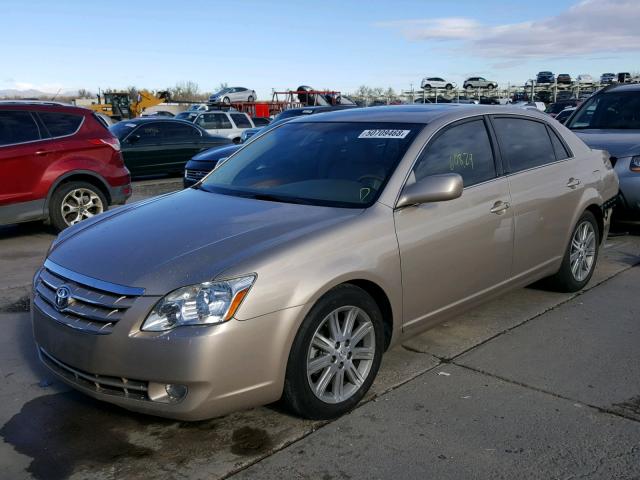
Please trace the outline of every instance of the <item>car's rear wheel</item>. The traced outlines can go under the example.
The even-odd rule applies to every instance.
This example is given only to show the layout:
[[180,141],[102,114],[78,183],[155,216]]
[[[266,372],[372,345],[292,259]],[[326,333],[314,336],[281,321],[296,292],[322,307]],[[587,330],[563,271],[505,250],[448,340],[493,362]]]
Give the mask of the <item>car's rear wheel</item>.
[[599,228],[595,216],[587,210],[579,219],[572,233],[569,245],[566,250],[560,270],[553,276],[549,278],[550,285],[556,290],[564,292],[575,292],[581,290],[588,283],[592,276],[596,266],[599,250]]
[[54,228],[59,231],[92,217],[107,210],[108,208],[107,200],[103,192],[95,186],[87,182],[73,181],[74,182],[65,183],[60,186],[53,192],[49,206],[50,221]]
[[488,87],[489,90],[493,90],[495,87],[495,85],[491,84],[489,84]]
[[452,90],[453,88],[454,87],[450,84],[447,84],[445,88],[448,90]]
[[369,389],[379,369],[384,346],[384,330],[381,312],[374,300],[363,290],[353,285],[346,284],[337,287],[320,299],[304,320],[293,343],[288,362],[283,396],[283,400],[290,410],[303,417],[314,419],[328,419],[338,417],[355,407]]
[[431,89],[431,85],[429,84],[427,84],[422,88],[427,89]]
[[250,95],[248,98],[248,102],[252,103],[255,100],[253,96]]

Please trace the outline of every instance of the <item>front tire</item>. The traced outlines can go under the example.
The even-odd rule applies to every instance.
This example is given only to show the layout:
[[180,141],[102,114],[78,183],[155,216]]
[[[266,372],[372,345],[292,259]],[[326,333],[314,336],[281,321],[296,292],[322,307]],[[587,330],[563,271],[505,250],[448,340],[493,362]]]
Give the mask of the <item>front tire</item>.
[[107,210],[108,206],[107,199],[100,189],[90,183],[77,181],[73,181],[61,185],[54,191],[49,204],[49,217],[52,225],[57,231],[61,231],[86,219],[90,218]]
[[344,284],[333,289],[320,299],[305,318],[295,338],[289,356],[282,400],[289,409],[301,417],[312,419],[333,419],[352,410],[368,391],[378,372],[384,347],[384,329],[381,311],[370,295],[356,285]]
[[599,228],[595,217],[590,211],[585,211],[578,221],[571,235],[570,243],[566,250],[560,270],[549,279],[550,286],[555,290],[562,292],[576,292],[584,288],[591,278],[596,266],[599,250]]
[[445,86],[446,90],[452,90],[453,88],[454,87],[450,84],[448,84]]
[[225,97],[223,98],[223,102],[225,105],[229,105],[231,102],[229,97]]

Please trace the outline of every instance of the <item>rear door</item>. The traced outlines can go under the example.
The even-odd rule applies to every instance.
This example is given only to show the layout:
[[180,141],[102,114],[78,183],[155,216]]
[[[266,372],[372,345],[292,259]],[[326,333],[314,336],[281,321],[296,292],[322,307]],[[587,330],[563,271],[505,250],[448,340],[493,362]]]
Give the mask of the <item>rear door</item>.
[[493,116],[491,120],[497,138],[510,186],[515,227],[513,271],[514,277],[552,270],[557,266],[566,249],[570,232],[574,226],[570,224],[574,217],[583,192],[585,179],[580,179],[580,166],[555,131],[545,121],[514,116]]
[[497,288],[508,279],[511,268],[513,240],[513,227],[508,180],[500,175],[501,170],[492,147],[486,122],[481,116],[446,126],[426,147],[413,168],[408,184],[431,175],[455,172],[463,176],[464,188],[462,196],[455,200],[417,205],[396,210],[394,214],[401,259],[404,321],[405,328],[422,328],[440,319],[443,314],[451,314]]
[[55,153],[56,148],[51,141],[46,139],[47,135],[37,122],[33,114],[25,110],[0,110],[0,205],[4,205],[35,200],[33,193],[40,181],[50,161],[50,156]]

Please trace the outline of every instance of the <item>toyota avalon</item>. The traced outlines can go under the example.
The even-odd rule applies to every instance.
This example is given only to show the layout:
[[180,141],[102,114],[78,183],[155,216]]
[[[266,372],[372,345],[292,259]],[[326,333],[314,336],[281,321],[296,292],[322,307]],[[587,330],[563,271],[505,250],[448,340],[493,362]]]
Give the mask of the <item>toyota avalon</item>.
[[65,230],[53,243],[44,264],[34,276],[33,327],[40,359],[64,381],[86,394],[136,411],[185,420],[202,419],[280,400],[296,414],[310,418],[333,418],[350,410],[362,399],[376,377],[384,351],[403,340],[500,293],[549,277],[549,284],[562,291],[580,291],[591,278],[609,223],[612,199],[618,191],[618,180],[606,155],[590,149],[571,132],[541,112],[505,107],[450,105],[415,105],[338,111],[296,119],[277,126],[240,149],[191,188],[113,210]]

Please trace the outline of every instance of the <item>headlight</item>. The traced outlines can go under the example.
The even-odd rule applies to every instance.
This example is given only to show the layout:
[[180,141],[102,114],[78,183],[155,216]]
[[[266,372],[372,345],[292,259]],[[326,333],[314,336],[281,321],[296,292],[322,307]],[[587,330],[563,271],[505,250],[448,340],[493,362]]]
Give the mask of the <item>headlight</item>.
[[255,280],[255,274],[219,282],[207,282],[177,289],[162,298],[155,306],[142,325],[142,331],[163,331],[186,325],[208,325],[222,323],[232,318]]
[[640,156],[635,156],[631,158],[630,165],[630,170],[634,171],[635,172],[640,172]]

